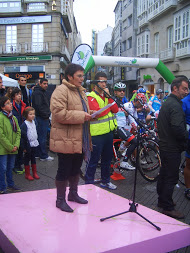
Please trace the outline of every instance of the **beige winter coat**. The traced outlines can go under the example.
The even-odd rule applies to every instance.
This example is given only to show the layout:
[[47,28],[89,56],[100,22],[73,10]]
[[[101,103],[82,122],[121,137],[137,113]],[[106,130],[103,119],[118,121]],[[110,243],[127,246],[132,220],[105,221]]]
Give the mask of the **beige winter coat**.
[[[80,97],[77,89],[79,89],[81,95],[86,103],[88,109],[88,113],[90,113],[87,98],[84,92],[84,88],[82,87],[77,88],[75,85],[71,84],[65,80],[63,80],[62,84],[56,88],[51,97],[50,109],[52,113],[52,117],[50,137],[50,149],[54,152],[62,153],[66,154],[82,153],[82,142],[83,126],[85,115]],[[90,145],[91,147],[91,141],[90,132],[89,130],[89,135]]]

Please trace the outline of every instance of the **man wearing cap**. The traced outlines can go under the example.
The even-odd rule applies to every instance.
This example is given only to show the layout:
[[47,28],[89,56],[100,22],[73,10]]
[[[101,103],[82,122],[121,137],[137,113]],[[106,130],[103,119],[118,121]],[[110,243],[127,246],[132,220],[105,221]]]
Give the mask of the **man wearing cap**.
[[169,94],[169,91],[167,89],[165,92],[165,96],[164,96],[163,101],[164,103],[167,99]]

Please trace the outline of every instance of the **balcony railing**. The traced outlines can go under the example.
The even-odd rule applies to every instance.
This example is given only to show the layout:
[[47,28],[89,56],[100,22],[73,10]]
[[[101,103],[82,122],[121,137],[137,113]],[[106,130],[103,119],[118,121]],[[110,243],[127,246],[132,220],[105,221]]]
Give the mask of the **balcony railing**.
[[34,43],[25,43],[25,53],[35,53],[44,52],[48,52],[48,43],[46,42],[42,43],[44,42],[38,42]]
[[159,58],[159,53],[150,53],[148,56],[148,58]]
[[3,15],[3,14],[7,16],[15,14],[19,14],[23,13],[23,9],[21,5],[21,1],[15,1],[17,0],[13,1],[15,2],[7,1],[0,2],[0,14]]
[[162,1],[157,1],[152,5],[148,8],[148,21],[150,21],[154,19],[158,16],[160,15],[169,9],[175,7],[177,7],[177,0],[167,0],[169,1],[164,0],[164,2]]
[[21,44],[18,44],[14,43],[12,44],[0,44],[0,54],[16,54],[21,53]]
[[64,45],[60,47],[59,45],[55,47],[55,46],[53,43],[49,42],[35,42],[31,43],[24,42],[26,43],[20,43],[4,44],[0,44],[0,55],[13,54],[19,54],[38,53],[54,53],[59,54],[62,56],[69,62],[71,57],[67,47]]
[[40,3],[38,2],[43,3],[49,3],[49,0],[24,0],[24,3]]
[[161,51],[160,52],[160,59],[164,61],[169,60],[173,60],[174,58],[174,48],[168,48],[168,49]]
[[140,20],[139,21],[139,27],[141,27],[147,24],[148,24],[148,17],[146,13],[145,17]]
[[190,45],[187,45],[187,47],[177,49],[176,47],[176,57],[182,58],[189,57],[190,55]]

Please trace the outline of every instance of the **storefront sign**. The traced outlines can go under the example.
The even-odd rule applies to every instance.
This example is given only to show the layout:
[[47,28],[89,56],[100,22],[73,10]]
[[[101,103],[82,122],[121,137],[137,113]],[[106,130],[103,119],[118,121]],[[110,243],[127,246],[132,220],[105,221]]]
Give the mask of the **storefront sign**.
[[45,73],[43,72],[44,73],[34,72],[29,72],[31,73],[27,72],[29,73],[23,72],[19,72],[15,73],[5,73],[5,76],[9,77],[13,79],[17,79],[21,76],[25,76],[27,80],[35,80],[40,78],[44,78],[45,77]]
[[0,57],[0,62],[16,61],[20,62],[21,61],[35,61],[48,60],[52,60],[52,56],[50,55],[44,55],[42,56],[23,56],[7,57]]
[[0,23],[1,25],[18,24],[36,23],[43,23],[52,22],[52,17],[50,16],[29,16],[25,17],[18,17],[4,18],[0,18]]
[[143,75],[144,80],[147,80],[152,79],[151,75]]

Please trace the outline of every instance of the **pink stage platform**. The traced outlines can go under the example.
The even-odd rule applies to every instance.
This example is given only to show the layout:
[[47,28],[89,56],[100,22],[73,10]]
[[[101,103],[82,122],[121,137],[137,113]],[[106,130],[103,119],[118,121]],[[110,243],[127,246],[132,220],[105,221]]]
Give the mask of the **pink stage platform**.
[[135,253],[144,252],[148,253],[167,252],[190,245],[190,226],[168,217],[141,205],[137,206],[137,211],[161,228],[161,232],[136,214],[131,212],[111,219],[100,222],[100,218],[108,216],[125,211],[129,209],[129,201],[114,194],[93,185],[84,185],[79,187],[79,194],[90,201],[88,205],[81,205],[73,202],[69,202],[70,206],[74,209],[74,213],[65,213],[55,207],[56,190],[52,189],[3,195],[0,196],[0,226],[1,230],[0,239],[0,247],[7,253],[19,252],[24,253],[91,253],[98,252]]

